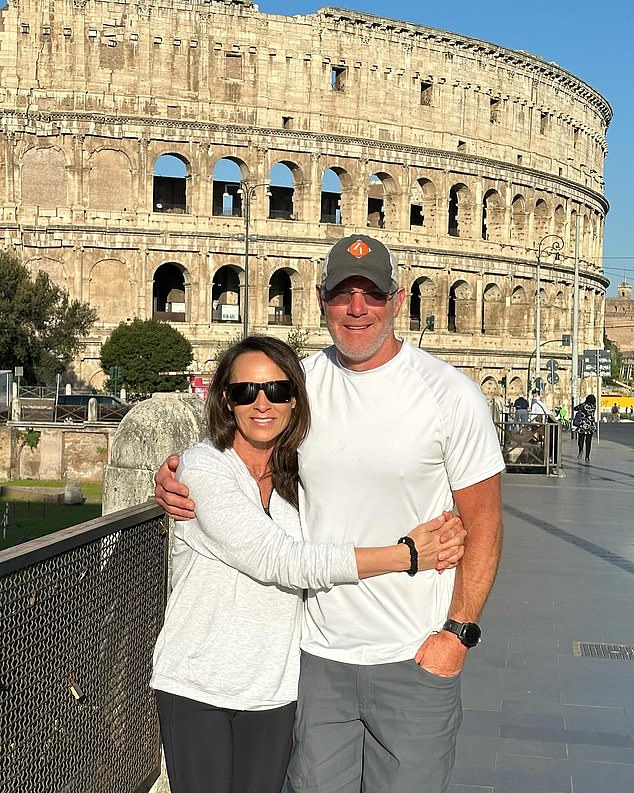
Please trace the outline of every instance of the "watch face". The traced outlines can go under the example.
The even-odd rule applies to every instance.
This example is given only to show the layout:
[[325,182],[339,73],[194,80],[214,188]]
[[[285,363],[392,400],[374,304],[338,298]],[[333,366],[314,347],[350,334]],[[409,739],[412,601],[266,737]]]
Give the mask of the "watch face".
[[470,647],[477,645],[481,638],[481,628],[475,623],[465,623],[462,631],[461,640],[465,646]]

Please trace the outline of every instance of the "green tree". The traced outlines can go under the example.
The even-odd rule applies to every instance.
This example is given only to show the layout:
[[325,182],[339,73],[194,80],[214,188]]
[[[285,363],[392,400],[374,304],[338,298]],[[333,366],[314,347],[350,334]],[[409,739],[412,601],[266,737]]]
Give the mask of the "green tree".
[[119,367],[120,371],[118,382],[134,394],[183,390],[188,386],[188,376],[175,376],[161,375],[160,372],[185,370],[194,358],[191,344],[181,333],[170,325],[153,319],[143,320],[137,318],[130,323],[121,322],[101,347],[101,366],[108,375],[112,367]]
[[33,384],[53,382],[56,375],[64,370],[80,350],[82,338],[86,337],[97,318],[97,312],[87,304],[70,298],[67,291],[53,283],[45,271],[40,271],[32,278],[29,268],[14,255],[6,251],[0,251],[0,369],[12,369],[16,366],[23,366],[25,380]]

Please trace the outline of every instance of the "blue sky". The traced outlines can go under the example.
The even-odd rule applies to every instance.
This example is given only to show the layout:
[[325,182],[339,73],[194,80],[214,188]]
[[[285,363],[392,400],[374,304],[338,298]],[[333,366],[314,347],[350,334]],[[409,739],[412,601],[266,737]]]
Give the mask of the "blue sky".
[[[445,0],[433,3],[414,0],[392,0],[388,3],[371,0],[348,0],[332,5],[426,25],[490,41],[509,48],[529,51],[548,61],[553,61],[582,79],[605,96],[613,108],[614,117],[608,132],[609,152],[605,169],[606,194],[611,206],[606,222],[604,253],[604,270],[611,281],[610,294],[615,294],[615,285],[626,277],[631,284],[634,280],[634,187],[629,183],[634,177],[634,5],[631,0],[574,0],[532,0],[522,3],[512,3],[507,0]],[[281,0],[259,0],[260,11],[288,15],[314,12],[328,3]]]

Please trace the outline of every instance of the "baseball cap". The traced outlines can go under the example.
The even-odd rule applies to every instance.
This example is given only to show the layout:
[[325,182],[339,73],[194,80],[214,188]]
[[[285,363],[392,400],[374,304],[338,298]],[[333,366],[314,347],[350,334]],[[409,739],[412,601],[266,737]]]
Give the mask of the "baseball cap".
[[348,277],[355,276],[365,277],[371,281],[380,289],[387,293],[398,286],[398,265],[390,249],[377,239],[364,235],[353,235],[344,238],[335,243],[327,254],[321,276],[321,285],[327,290],[331,290]]

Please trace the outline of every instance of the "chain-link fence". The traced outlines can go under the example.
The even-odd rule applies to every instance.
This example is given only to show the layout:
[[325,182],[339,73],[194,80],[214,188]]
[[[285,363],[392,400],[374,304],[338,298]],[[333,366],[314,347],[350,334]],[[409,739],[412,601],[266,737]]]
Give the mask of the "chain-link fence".
[[162,530],[162,513],[155,506],[130,509],[0,552],[0,790],[4,793],[146,793],[160,772],[160,739],[152,692],[149,687],[153,649],[163,618],[166,593],[166,539]]

